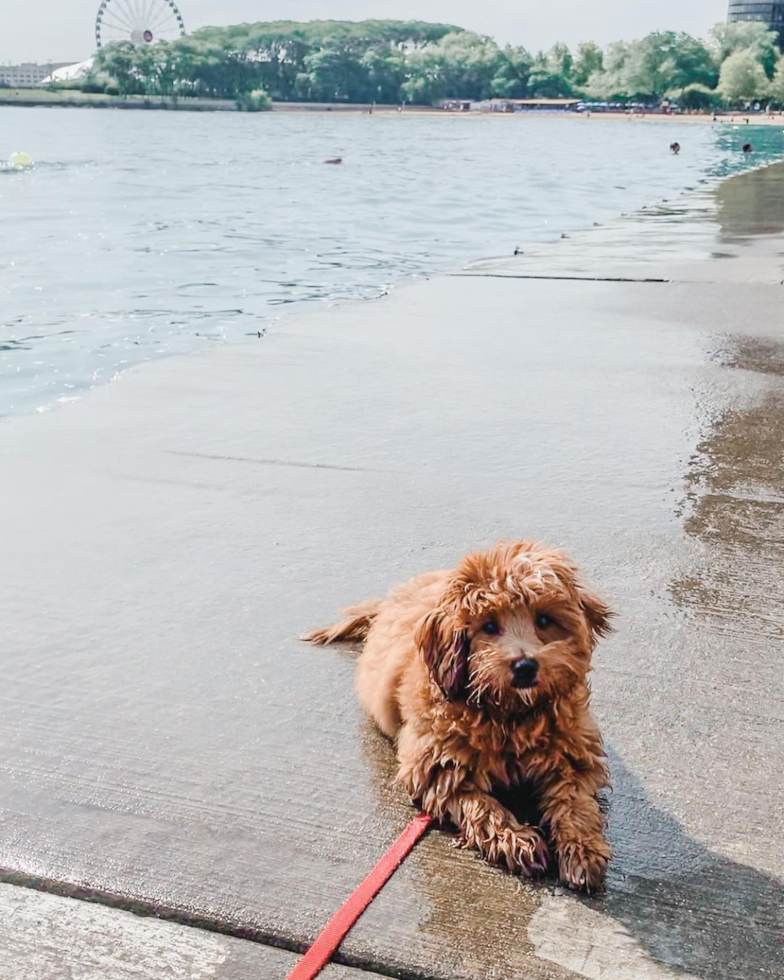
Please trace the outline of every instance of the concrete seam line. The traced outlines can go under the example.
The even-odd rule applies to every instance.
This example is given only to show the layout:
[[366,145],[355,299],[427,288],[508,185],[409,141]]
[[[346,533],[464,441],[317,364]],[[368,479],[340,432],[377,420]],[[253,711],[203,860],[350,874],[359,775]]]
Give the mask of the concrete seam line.
[[[488,278],[526,280],[566,281],[641,283],[653,283],[658,284],[669,283],[677,281],[665,278],[648,278],[597,276],[575,276],[536,274],[514,274],[475,272],[459,272],[457,273],[448,273],[448,277],[463,278]],[[689,280],[676,280],[684,283]]]
[[[101,889],[34,875],[28,875],[5,868],[0,868],[0,883],[26,888],[30,890],[86,902],[134,914],[142,918],[153,918],[246,941],[292,953],[305,954],[310,944],[306,942],[280,937],[256,927],[222,922],[205,914],[186,910],[172,906],[160,905],[148,899],[138,899]],[[362,972],[370,972],[396,980],[449,980],[444,977],[404,969],[378,962],[372,959],[337,953],[330,962]]]
[[[651,284],[712,285],[733,285],[732,280],[702,280],[658,278],[645,278],[598,276],[566,276],[539,274],[515,274],[474,272],[455,272],[444,274],[452,278],[489,278],[517,280],[567,281],[582,282],[610,282]],[[761,280],[746,280],[738,284],[745,285],[770,286],[784,286],[784,280],[763,279]]]

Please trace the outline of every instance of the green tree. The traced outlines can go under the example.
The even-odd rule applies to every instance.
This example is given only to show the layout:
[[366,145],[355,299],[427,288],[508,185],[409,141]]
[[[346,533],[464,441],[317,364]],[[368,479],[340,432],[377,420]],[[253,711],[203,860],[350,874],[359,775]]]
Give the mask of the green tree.
[[168,45],[159,44],[116,51],[108,49],[99,57],[104,78],[124,92],[172,93],[236,99],[263,89],[280,99],[313,98],[352,101],[396,101],[408,76],[407,57],[439,43],[446,35],[465,33],[448,25],[419,22],[369,20],[364,22],[316,21],[301,23],[285,21],[206,28]]
[[302,23],[283,21],[206,28],[169,44],[142,45],[116,44],[101,50],[95,64],[96,85],[110,85],[122,94],[196,95],[239,100],[253,92],[264,91],[281,100],[298,98],[352,102],[394,102],[401,98],[427,104],[446,98],[535,97],[569,97],[576,90],[606,100],[684,98],[687,105],[708,104],[707,92],[714,89],[722,65],[722,98],[763,98],[765,88],[759,73],[772,80],[779,60],[774,33],[755,23],[720,25],[712,31],[710,47],[684,33],[658,32],[632,42],[616,42],[603,51],[591,42],[580,45],[575,56],[562,42],[533,58],[523,47],[500,47],[490,38],[447,25],[414,21],[370,20],[355,22],[325,20]]
[[446,98],[461,98],[484,99],[494,94],[494,81],[498,78],[503,56],[495,42],[488,38],[464,31],[447,34],[436,43],[410,52],[406,60],[407,79],[402,86],[402,93],[408,101],[430,104]]
[[721,67],[718,89],[723,98],[730,102],[759,99],[764,97],[768,89],[768,79],[763,66],[751,49],[737,50],[724,60]]
[[497,70],[492,82],[492,95],[504,98],[524,98],[528,93],[530,76],[533,64],[533,58],[524,47],[507,45],[500,54]]
[[399,100],[401,87],[406,77],[406,66],[405,53],[402,47],[393,42],[388,42],[383,45],[371,47],[362,57],[361,64],[366,76],[369,98],[378,103],[394,103]]
[[529,95],[536,98],[552,99],[567,98],[573,95],[573,90],[571,84],[563,75],[551,73],[545,70],[539,70],[535,68],[532,72],[529,79]]
[[593,42],[583,42],[578,46],[572,69],[572,81],[575,86],[585,86],[593,74],[603,70],[603,53],[597,44]]
[[134,54],[134,69],[144,88],[145,94],[170,95],[175,94],[176,90],[177,72],[176,55],[165,41],[156,44],[137,48]]
[[655,32],[639,40],[612,44],[605,50],[601,70],[593,69],[584,87],[591,96],[606,99],[638,98],[660,100],[668,95],[676,95],[692,83],[712,87],[717,79],[715,63],[709,49],[700,41],[684,33],[672,32]]
[[[175,78],[174,89],[179,94],[213,98],[234,99],[259,87],[260,66],[234,50],[228,50],[222,45],[195,34],[167,46],[173,63],[165,69]],[[154,78],[145,75],[145,91],[154,91]]]
[[573,62],[573,58],[568,46],[558,41],[548,52],[545,57],[545,63],[548,71],[555,76],[560,76],[568,80],[572,76]]
[[731,55],[740,51],[751,51],[756,59],[763,67],[767,77],[771,78],[779,58],[777,42],[777,33],[768,29],[763,22],[741,22],[719,23],[710,31],[710,43],[715,61],[720,66]]
[[[314,21],[303,23],[288,21],[242,25],[229,28],[208,28],[196,33],[210,40],[230,46],[259,65],[261,82],[277,99],[308,98],[323,98],[330,89],[343,92],[343,98],[352,101],[396,101],[405,75],[403,69],[405,51],[414,51],[438,42],[446,34],[461,30],[449,25],[410,21],[367,20],[362,22]],[[312,56],[327,48],[328,55],[313,62]]]
[[784,106],[784,58],[777,63],[773,78],[768,88],[768,95],[773,102],[779,107]]
[[547,53],[540,52],[535,56],[528,82],[529,93],[532,97],[541,98],[559,98],[571,96],[573,91],[569,81],[567,69],[571,69],[571,56],[564,45],[557,45]]
[[311,49],[302,29],[306,25],[277,25],[256,24],[244,26],[248,29],[241,35],[225,39],[215,38],[226,47],[233,47],[245,57],[258,65],[260,82],[276,98],[283,100],[294,98],[297,76],[305,70],[304,62]]
[[685,109],[706,111],[717,107],[721,100],[721,98],[717,91],[699,83],[693,83],[683,89],[678,100],[680,105]]
[[107,46],[100,50],[93,66],[95,74],[108,76],[115,84],[119,92],[123,96],[143,91],[143,83],[136,68],[136,59],[137,49],[128,42],[121,42]]
[[299,85],[301,92],[306,84],[307,97],[320,101],[367,101],[373,98],[368,83],[368,74],[360,61],[347,45],[341,43],[335,39],[305,57],[305,84],[301,76]]
[[715,84],[716,78],[715,66],[709,50],[703,43],[683,33],[669,32],[655,32],[638,41],[632,42],[623,72],[623,90],[627,96],[648,97],[660,100],[666,95],[684,89],[688,84],[697,83],[708,85]]
[[604,52],[602,69],[595,71],[590,75],[586,88],[588,95],[598,99],[612,100],[626,95],[626,86],[627,64],[629,60],[631,45],[626,42],[620,41],[610,44]]

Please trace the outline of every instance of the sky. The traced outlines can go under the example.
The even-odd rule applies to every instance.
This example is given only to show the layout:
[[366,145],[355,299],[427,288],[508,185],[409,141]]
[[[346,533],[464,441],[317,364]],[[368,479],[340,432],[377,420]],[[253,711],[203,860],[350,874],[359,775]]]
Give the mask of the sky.
[[[323,19],[360,20],[366,18],[415,19],[452,23],[493,37],[500,42],[522,44],[535,51],[561,41],[573,46],[582,40],[594,40],[603,45],[617,39],[633,39],[655,30],[679,30],[703,37],[712,25],[726,17],[727,0],[479,0],[304,0],[177,0],[187,30],[207,25],[281,19],[300,20]],[[99,0],[0,0],[0,63],[84,60],[93,53],[94,22]],[[141,4],[152,0],[124,0],[131,4]]]

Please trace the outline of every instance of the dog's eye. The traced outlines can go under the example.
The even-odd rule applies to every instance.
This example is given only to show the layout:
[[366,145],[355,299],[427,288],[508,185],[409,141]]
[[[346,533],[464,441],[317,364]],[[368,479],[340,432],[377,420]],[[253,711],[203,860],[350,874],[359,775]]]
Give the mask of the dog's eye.
[[490,621],[483,625],[481,629],[485,633],[489,635],[498,635],[500,632],[500,628],[497,623]]
[[535,622],[536,627],[540,629],[546,629],[555,624],[555,620],[548,614],[542,613],[537,616]]

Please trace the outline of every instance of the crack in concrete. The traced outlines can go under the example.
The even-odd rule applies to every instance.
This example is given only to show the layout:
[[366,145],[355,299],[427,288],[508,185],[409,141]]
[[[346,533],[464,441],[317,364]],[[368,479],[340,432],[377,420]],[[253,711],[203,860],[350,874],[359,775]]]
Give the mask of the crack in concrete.
[[514,274],[487,272],[460,272],[448,274],[452,277],[465,278],[489,278],[510,279],[560,281],[610,282],[633,283],[669,283],[675,281],[667,278],[645,278],[616,276],[564,275],[530,274]]
[[[672,283],[706,285],[722,285],[727,281],[719,279],[715,280],[699,279],[695,280],[648,277],[633,277],[613,276],[526,274],[487,272],[453,272],[445,275],[455,278],[491,278],[517,280],[533,280],[556,281],[635,283],[652,284],[668,284]],[[784,285],[784,280],[776,281],[772,280],[751,280],[752,284],[779,286]]]
[[317,469],[350,472],[391,473],[395,471],[374,469],[362,467],[354,467],[331,464],[292,461],[288,460],[257,458],[228,455],[172,450],[165,450],[166,453],[173,455],[221,461],[234,461],[273,466],[313,469]]

